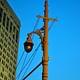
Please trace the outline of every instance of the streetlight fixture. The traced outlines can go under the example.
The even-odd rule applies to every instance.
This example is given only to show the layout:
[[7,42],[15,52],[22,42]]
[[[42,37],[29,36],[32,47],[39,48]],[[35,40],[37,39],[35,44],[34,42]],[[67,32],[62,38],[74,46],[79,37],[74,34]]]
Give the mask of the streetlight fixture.
[[33,43],[31,38],[32,34],[37,34],[40,38],[42,43],[43,41],[43,39],[41,30],[37,30],[34,32],[32,32],[28,34],[28,36],[27,40],[24,44],[24,48],[27,53],[31,52],[32,49],[34,44]]
[[24,44],[24,48],[27,53],[31,52],[32,49],[34,44],[33,44],[32,40],[30,36],[28,36],[27,40]]

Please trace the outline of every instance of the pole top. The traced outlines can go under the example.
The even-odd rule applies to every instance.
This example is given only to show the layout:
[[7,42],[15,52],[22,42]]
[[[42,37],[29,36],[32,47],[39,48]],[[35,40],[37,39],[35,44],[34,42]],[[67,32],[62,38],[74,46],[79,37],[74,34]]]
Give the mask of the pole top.
[[49,0],[44,0],[47,1]]
[[48,0],[45,0],[46,3],[48,3]]

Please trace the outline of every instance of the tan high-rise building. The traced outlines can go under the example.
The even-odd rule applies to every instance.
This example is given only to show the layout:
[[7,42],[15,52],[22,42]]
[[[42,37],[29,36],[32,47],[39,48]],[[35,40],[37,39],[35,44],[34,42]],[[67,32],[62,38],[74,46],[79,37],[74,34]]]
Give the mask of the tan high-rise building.
[[0,0],[0,80],[16,80],[16,66],[17,58],[18,48],[19,34],[20,28],[20,24],[19,20],[12,9],[9,5],[7,1],[5,0]]

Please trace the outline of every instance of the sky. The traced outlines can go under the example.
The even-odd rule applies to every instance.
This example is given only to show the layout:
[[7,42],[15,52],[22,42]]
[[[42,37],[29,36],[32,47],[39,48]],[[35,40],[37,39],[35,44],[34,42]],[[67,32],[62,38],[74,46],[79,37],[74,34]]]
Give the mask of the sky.
[[[51,30],[49,31],[48,48],[49,46],[48,52],[49,56],[49,60],[48,71],[49,71],[48,76],[48,80],[80,80],[80,0],[48,0],[49,8],[49,17],[56,18],[58,19],[58,22],[55,22],[51,28]],[[40,47],[36,54],[36,55],[33,60],[30,66],[29,65],[27,69],[27,65],[19,76],[17,79],[17,77],[20,71],[21,71],[21,67],[23,66],[24,60],[25,62],[24,66],[25,65],[37,47],[40,42],[40,40],[38,36],[34,35],[33,40],[34,46],[33,50],[29,53],[24,52],[24,45],[23,45],[26,40],[27,36],[27,33],[32,32],[34,28],[34,26],[37,20],[37,15],[44,15],[44,1],[46,0],[8,0],[9,3],[14,11],[18,17],[21,23],[20,30],[20,36],[19,41],[18,56],[17,63],[18,63],[22,54],[24,54],[18,66],[17,65],[16,74],[16,80],[21,80],[23,78],[23,74],[25,73],[24,77],[25,76],[42,60],[42,54],[43,54],[41,46]],[[26,80],[42,80],[42,66],[40,66],[34,73],[29,76]],[[42,27],[43,27],[43,20],[41,19],[40,18],[37,28],[38,29]],[[27,56],[26,60],[25,61],[26,54]],[[49,22],[49,26],[50,24],[52,22]]]

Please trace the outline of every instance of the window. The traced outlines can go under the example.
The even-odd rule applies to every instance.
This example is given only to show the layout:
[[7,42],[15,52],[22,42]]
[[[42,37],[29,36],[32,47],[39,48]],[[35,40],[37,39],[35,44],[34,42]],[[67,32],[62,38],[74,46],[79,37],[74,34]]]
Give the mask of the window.
[[6,76],[5,75],[4,80],[8,80]]
[[12,64],[10,60],[10,64],[12,68]]
[[3,55],[4,60],[6,56],[3,54]]
[[7,38],[5,36],[5,40],[7,43]]
[[0,41],[3,45],[3,40],[1,39],[0,40]]
[[7,63],[9,63],[9,59],[7,57],[6,59]]
[[13,28],[13,32],[15,32],[15,25]]
[[15,72],[13,70],[13,75],[15,75]]
[[14,57],[16,60],[17,57],[14,53]]
[[14,59],[14,64],[16,64],[16,61]]
[[10,58],[13,62],[13,57],[11,56],[10,57]]
[[2,19],[2,17],[3,9],[0,7],[0,23]]
[[11,74],[9,72],[8,76],[9,74],[9,78],[11,78]]
[[12,72],[12,70],[13,69],[9,68],[9,71]]
[[8,50],[10,53],[10,48],[8,46]]
[[11,42],[11,37],[9,35],[9,39]]
[[8,33],[6,32],[5,33],[5,34],[8,38]]
[[6,29],[8,32],[9,27],[8,29],[9,25],[9,18],[7,16],[7,22]]
[[12,32],[12,22],[10,22],[10,32]]
[[3,60],[2,59],[2,64],[5,65],[5,61]]
[[[11,46],[11,43],[8,41],[9,46]],[[10,37],[10,39],[11,39],[11,38]]]
[[4,48],[3,47],[3,52],[6,53],[6,49]]
[[16,42],[18,42],[18,31],[16,31]]
[[1,37],[4,38],[4,34],[1,33]]
[[2,53],[0,50],[0,55],[1,57]]
[[13,39],[15,39],[15,34],[13,34]]
[[15,79],[12,75],[12,79],[15,80]]
[[5,48],[7,48],[7,45],[4,43]]
[[8,65],[6,63],[6,67],[8,70]]
[[16,67],[13,65],[14,70],[16,70]]
[[3,16],[3,26],[5,26],[6,18],[6,13],[4,11]]
[[7,56],[10,57],[9,53],[7,53]]
[[3,73],[1,71],[0,75],[3,79]]
[[15,41],[15,25],[13,28],[13,38]]
[[4,67],[2,67],[2,71],[4,72]]
[[[14,44],[14,41],[12,39],[12,44]],[[13,49],[13,48],[12,47],[12,49]]]
[[13,55],[13,51],[11,51],[12,57]]
[[2,45],[0,43],[0,49],[2,49]]
[[1,63],[1,59],[0,57],[0,61]]

